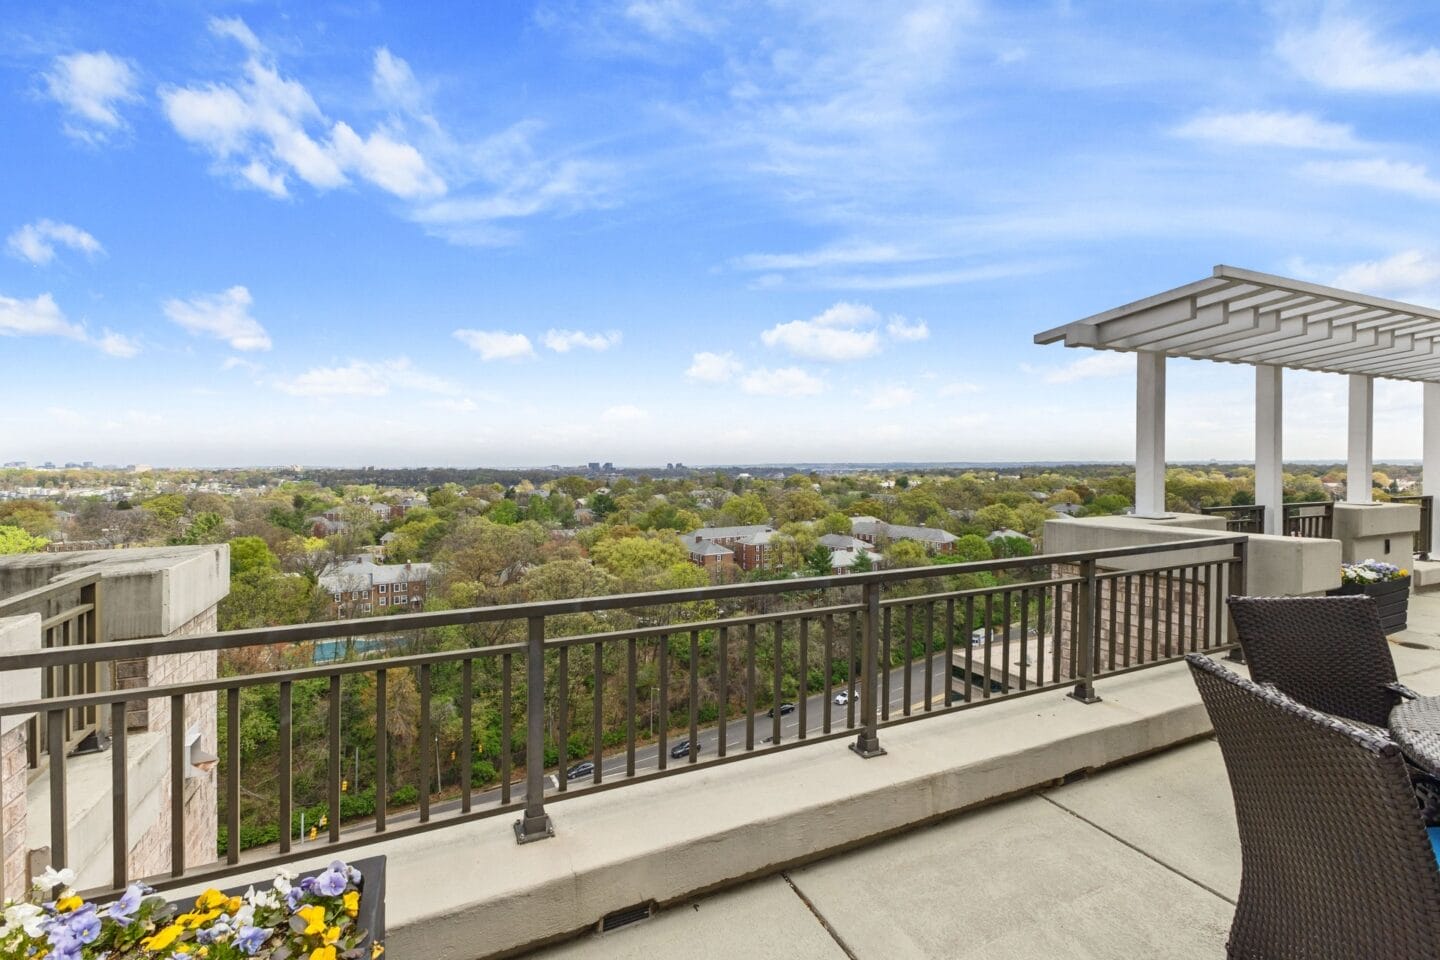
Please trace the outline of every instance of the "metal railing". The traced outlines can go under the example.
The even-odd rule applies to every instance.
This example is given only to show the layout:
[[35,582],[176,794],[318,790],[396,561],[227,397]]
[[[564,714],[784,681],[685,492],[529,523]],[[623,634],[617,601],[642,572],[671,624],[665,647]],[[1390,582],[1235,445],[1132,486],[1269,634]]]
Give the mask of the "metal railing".
[[[0,601],[0,618],[36,614],[41,617],[41,644],[43,651],[92,646],[100,642],[100,573],[90,573],[33,589]],[[84,705],[63,712],[58,727],[40,727],[35,719],[30,720],[27,736],[27,763],[32,770],[39,767],[43,758],[52,753],[64,753],[84,744],[83,749],[100,749],[103,742],[101,710],[97,705]],[[40,676],[41,697],[47,699],[99,692],[111,686],[111,673],[100,659],[94,659],[79,663],[43,665]]]
[[1199,508],[1202,514],[1220,515],[1225,518],[1227,531],[1238,533],[1263,533],[1266,508],[1258,504],[1248,505],[1224,505]]
[[1283,505],[1283,521],[1282,532],[1285,536],[1329,539],[1333,538],[1334,501],[1302,501],[1300,502],[1288,502]]
[[[416,653],[3,705],[0,715],[37,713],[58,734],[69,710],[108,710],[113,718],[112,775],[113,889],[129,882],[126,708],[132,701],[168,701],[170,713],[170,877],[151,878],[160,888],[277,865],[321,850],[295,850],[297,748],[317,749],[295,737],[302,701],[323,719],[324,836],[314,841],[326,854],[376,840],[512,813],[517,841],[540,840],[552,832],[546,805],[577,795],[676,774],[707,766],[844,738],[860,757],[880,757],[883,728],[1043,691],[1066,690],[1085,703],[1097,699],[1097,679],[1175,661],[1188,652],[1232,647],[1223,598],[1244,591],[1246,537],[1233,536],[1072,553],[832,576],[434,612],[58,649],[0,657],[0,670],[88,667],[103,661],[290,645],[358,635],[419,631]],[[186,848],[187,699],[212,694],[220,700],[224,743],[219,758],[227,840],[223,861],[188,862]],[[270,807],[280,827],[274,840],[242,855],[241,694],[274,691],[275,769],[244,772],[245,790],[252,796],[267,775],[275,778]],[[342,705],[366,704],[374,731],[374,817],[342,824],[342,792],[347,774]],[[413,681],[415,716],[399,728],[414,737],[414,810],[391,809],[395,692]],[[52,864],[67,865],[66,764],[61,754],[50,765]],[[499,762],[494,789],[475,789],[479,753]],[[576,615],[610,619],[634,618],[620,628],[576,631]],[[454,647],[456,628],[485,630],[490,645]],[[498,742],[479,749],[489,725],[476,719],[499,711]],[[459,733],[448,767],[440,752],[440,727]],[[436,703],[433,694],[441,680],[458,688],[458,704]],[[727,616],[713,604],[748,601],[760,611]],[[643,728],[647,705],[654,729],[653,756]],[[450,773],[456,790],[436,791]]]
[[1412,503],[1418,505],[1420,509],[1420,525],[1414,537],[1413,554],[1422,559],[1429,559],[1433,548],[1432,537],[1432,524],[1433,495],[1404,495],[1391,497],[1391,502],[1400,503]]

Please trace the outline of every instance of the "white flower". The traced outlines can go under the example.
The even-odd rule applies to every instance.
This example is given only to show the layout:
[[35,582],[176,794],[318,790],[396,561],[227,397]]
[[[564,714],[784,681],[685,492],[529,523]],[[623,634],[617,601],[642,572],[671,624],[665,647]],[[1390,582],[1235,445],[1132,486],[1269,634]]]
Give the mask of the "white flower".
[[47,917],[40,907],[29,903],[19,903],[6,908],[4,915],[7,926],[20,926],[29,938],[37,938],[43,935]]
[[73,869],[67,868],[56,871],[52,866],[48,866],[35,881],[36,885],[48,891],[56,886],[69,887],[75,883],[77,875]]

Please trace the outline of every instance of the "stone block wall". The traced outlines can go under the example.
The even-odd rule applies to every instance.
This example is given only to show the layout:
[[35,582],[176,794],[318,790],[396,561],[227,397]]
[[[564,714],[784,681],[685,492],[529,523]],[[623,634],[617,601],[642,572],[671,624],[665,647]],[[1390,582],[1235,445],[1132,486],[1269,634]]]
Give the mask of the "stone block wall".
[[26,730],[25,725],[20,725],[0,736],[0,881],[0,900],[24,896],[27,880],[26,859],[27,855],[26,832],[26,792],[28,780]]

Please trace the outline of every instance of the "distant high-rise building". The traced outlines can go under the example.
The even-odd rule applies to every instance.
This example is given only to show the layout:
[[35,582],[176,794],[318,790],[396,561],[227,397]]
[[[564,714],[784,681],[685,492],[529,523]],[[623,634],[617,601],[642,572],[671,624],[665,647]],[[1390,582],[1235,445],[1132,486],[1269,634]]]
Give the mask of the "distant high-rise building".
[[593,473],[601,471],[601,463],[597,461],[592,461],[587,463],[588,471]]
[[601,468],[605,471],[614,471],[614,466],[613,462],[605,462]]

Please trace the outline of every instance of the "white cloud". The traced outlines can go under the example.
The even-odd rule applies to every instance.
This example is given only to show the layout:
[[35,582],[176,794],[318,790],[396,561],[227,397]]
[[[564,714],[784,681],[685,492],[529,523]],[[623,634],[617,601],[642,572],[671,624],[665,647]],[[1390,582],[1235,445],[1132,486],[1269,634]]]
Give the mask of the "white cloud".
[[929,329],[927,323],[923,320],[918,320],[912,323],[903,316],[897,314],[890,317],[886,326],[886,332],[892,339],[902,342],[910,342],[926,340],[929,336]]
[[253,374],[257,373],[262,369],[260,365],[250,360],[235,356],[229,356],[221,363],[221,369],[225,371],[236,369],[242,369]]
[[1184,138],[1210,141],[1228,145],[1269,146],[1325,150],[1351,150],[1364,146],[1355,137],[1351,126],[1322,120],[1310,114],[1279,111],[1248,111],[1236,113],[1212,113],[1196,116],[1173,130],[1174,135]]
[[418,113],[423,110],[424,102],[423,92],[409,64],[403,59],[394,55],[386,46],[375,50],[372,75],[372,87],[382,100],[401,107],[412,113]]
[[103,352],[111,356],[122,358],[130,358],[141,352],[138,343],[132,338],[105,328],[102,336],[94,340],[94,344]]
[[252,296],[246,287],[238,285],[218,294],[196,297],[189,300],[169,299],[162,307],[170,320],[193,334],[207,334],[228,343],[234,349],[244,351],[269,350],[273,344],[264,327],[249,314]]
[[613,424],[626,423],[632,423],[649,419],[649,413],[635,405],[621,405],[611,406],[603,411],[600,417],[602,422]]
[[218,169],[277,198],[288,195],[291,175],[321,191],[346,185],[352,175],[404,199],[430,198],[445,193],[446,182],[430,168],[420,151],[393,131],[380,129],[363,138],[346,123],[329,121],[304,85],[281,75],[267,51],[242,20],[214,18],[210,25],[213,33],[238,40],[248,53],[241,76],[232,82],[161,88],[160,96],[167,118],[180,136],[210,153]]
[[313,368],[290,380],[277,382],[275,387],[285,393],[297,396],[383,396],[395,389],[444,394],[458,394],[459,388],[455,385],[417,370],[408,358],[401,357],[390,360],[374,362],[353,359],[346,366]]
[[873,244],[830,246],[807,252],[783,254],[750,254],[731,259],[731,265],[741,270],[756,271],[799,270],[840,266],[866,265],[905,262],[928,258],[922,255],[908,254],[893,246]]
[[545,346],[555,352],[566,353],[573,349],[586,349],[598,352],[604,351],[621,343],[622,335],[617,331],[610,331],[603,333],[588,333],[576,330],[552,329],[546,332],[542,339]]
[[104,252],[100,243],[89,233],[70,224],[43,219],[20,227],[9,236],[6,246],[12,255],[38,265],[48,264],[54,258],[56,245],[68,247],[93,257]]
[[741,389],[748,394],[767,396],[803,396],[819,394],[824,390],[824,384],[820,379],[800,368],[794,367],[772,369],[756,369],[744,377],[741,382]]
[[134,357],[139,351],[139,345],[131,338],[105,328],[100,338],[92,338],[82,324],[71,322],[49,292],[28,300],[0,295],[0,336],[55,336],[88,344],[111,356],[122,358]]
[[873,409],[887,410],[909,405],[915,400],[916,394],[914,390],[900,386],[890,386],[876,389],[868,394],[869,399],[867,406]]
[[741,372],[743,366],[734,357],[732,353],[699,352],[693,354],[691,366],[686,370],[686,376],[697,381],[713,383],[725,383]]
[[503,359],[513,360],[533,357],[535,353],[531,340],[524,334],[501,331],[487,331],[472,329],[458,329],[453,332],[453,336],[479,354],[483,360],[488,361]]
[[1397,253],[1385,259],[1352,264],[1336,271],[1332,283],[1339,287],[1406,299],[1419,297],[1430,298],[1440,285],[1440,257],[1433,253],[1412,249]]
[[1302,165],[1302,172],[1321,180],[1335,183],[1364,186],[1403,193],[1429,200],[1440,199],[1440,182],[1433,178],[1424,165],[1376,158],[1372,159],[1345,161],[1315,161]]
[[844,361],[862,359],[880,351],[880,337],[874,326],[879,322],[879,315],[871,306],[840,301],[813,318],[780,324],[761,333],[761,340],[768,346],[779,347],[797,356],[828,361]]
[[1064,366],[1046,371],[1036,371],[1028,367],[1021,367],[1027,373],[1041,372],[1043,381],[1049,384],[1063,384],[1085,379],[1112,377],[1135,372],[1136,362],[1131,354],[1105,351],[1087,352],[1085,356]]
[[952,382],[938,387],[937,394],[942,397],[955,397],[974,394],[980,392],[980,386],[976,384],[967,382]]
[[70,135],[94,143],[102,142],[111,134],[124,128],[124,122],[118,110],[120,104],[140,100],[137,93],[138,75],[129,62],[104,51],[97,51],[57,56],[44,76],[48,94],[65,108],[72,118],[64,127]]
[[1328,8],[1314,24],[1292,25],[1281,34],[1276,46],[1277,51],[1298,75],[1324,88],[1391,93],[1440,92],[1440,50],[1433,46],[1422,49],[1407,47],[1379,36],[1371,25],[1363,19],[1339,13]]

